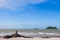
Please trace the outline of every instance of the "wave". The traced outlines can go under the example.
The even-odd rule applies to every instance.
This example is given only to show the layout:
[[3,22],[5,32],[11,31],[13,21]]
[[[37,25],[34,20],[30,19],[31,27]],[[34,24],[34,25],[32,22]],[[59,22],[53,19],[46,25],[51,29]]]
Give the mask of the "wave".
[[[32,32],[19,32],[18,34],[26,36],[37,37],[49,36],[59,36],[60,34],[56,33],[48,33],[40,32],[36,33]],[[14,33],[0,33],[0,36],[10,35]]]

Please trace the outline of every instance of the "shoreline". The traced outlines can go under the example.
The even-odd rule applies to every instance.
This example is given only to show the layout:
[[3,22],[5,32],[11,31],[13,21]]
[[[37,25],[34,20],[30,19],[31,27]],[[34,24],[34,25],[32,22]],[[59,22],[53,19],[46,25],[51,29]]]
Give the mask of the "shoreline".
[[[45,33],[39,32],[39,33],[27,32],[18,32],[19,35],[29,36],[34,37],[47,37],[45,36],[52,37],[60,37],[60,34],[56,33]],[[0,37],[3,36],[14,34],[15,32],[10,33],[12,32],[8,33],[0,33]]]
[[18,38],[14,38],[6,39],[0,38],[0,40],[60,40],[60,38],[38,38],[40,37],[36,38],[28,38],[16,37]]
[[[3,36],[0,36],[0,40],[60,40],[60,34],[59,35],[57,35],[58,33],[56,34],[56,33],[42,33],[42,32],[39,32],[39,33],[33,33],[33,32],[29,32],[29,33],[28,32],[23,32],[23,33],[21,33],[17,31],[12,33],[7,33],[3,35],[3,33],[2,34]],[[34,37],[30,37],[32,34]],[[25,34],[24,36],[23,34]],[[29,36],[26,36],[29,35]],[[26,34],[28,34],[26,35]],[[0,34],[1,35],[1,34]],[[38,35],[37,35],[38,34]],[[35,35],[35,36],[34,35]],[[35,37],[36,36],[36,37]],[[40,37],[39,37],[40,36]]]

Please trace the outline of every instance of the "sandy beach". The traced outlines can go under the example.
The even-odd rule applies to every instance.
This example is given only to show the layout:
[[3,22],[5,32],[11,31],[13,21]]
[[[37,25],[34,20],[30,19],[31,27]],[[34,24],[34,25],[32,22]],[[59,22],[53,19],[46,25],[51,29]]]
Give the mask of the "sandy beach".
[[14,38],[6,39],[0,38],[0,40],[60,40],[60,38]]

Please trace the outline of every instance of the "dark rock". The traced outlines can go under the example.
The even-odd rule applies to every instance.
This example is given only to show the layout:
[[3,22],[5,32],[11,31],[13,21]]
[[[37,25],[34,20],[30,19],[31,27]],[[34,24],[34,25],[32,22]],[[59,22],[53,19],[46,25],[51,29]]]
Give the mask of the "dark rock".
[[15,31],[17,32],[11,35],[9,35],[2,37],[7,39],[9,38],[18,37],[30,38],[31,38],[33,37],[29,37],[21,35],[18,34],[18,31]]
[[52,38],[50,37],[41,37],[44,38]]
[[24,38],[34,38],[32,37],[24,36]]
[[12,34],[12,37],[25,37],[23,35],[19,35],[17,30],[16,33]]
[[12,38],[12,36],[8,35],[3,37],[3,38],[10,39],[8,38]]

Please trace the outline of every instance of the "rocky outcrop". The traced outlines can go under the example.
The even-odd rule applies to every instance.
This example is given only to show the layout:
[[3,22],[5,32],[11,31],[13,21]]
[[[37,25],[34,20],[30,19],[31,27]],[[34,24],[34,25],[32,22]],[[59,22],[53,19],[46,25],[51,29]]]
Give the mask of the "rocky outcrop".
[[2,37],[8,39],[13,37],[10,35],[5,35],[7,36]]
[[18,31],[15,31],[17,32],[11,35],[7,35],[2,38],[4,38],[9,39],[7,38],[19,37],[29,38],[33,38],[31,37],[29,37],[21,35],[18,34]]

